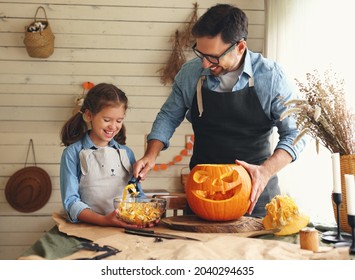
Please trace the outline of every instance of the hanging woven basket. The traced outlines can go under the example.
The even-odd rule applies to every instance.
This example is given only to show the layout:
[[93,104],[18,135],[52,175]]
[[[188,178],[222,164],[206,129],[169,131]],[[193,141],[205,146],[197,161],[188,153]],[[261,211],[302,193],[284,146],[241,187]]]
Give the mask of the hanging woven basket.
[[[339,206],[340,214],[339,220],[340,222],[340,226],[341,230],[348,233],[352,233],[352,229],[348,223],[347,204],[347,199],[345,181],[344,175],[347,174],[351,174],[355,175],[355,154],[351,155],[344,155],[340,156],[340,164],[341,182],[342,202]],[[335,217],[336,220],[337,218],[337,212],[336,205],[333,201],[333,209]]]
[[[52,32],[45,10],[42,6],[38,7],[35,15],[34,20],[30,25],[25,27],[25,34],[24,43],[27,52],[29,56],[36,58],[46,58],[52,55],[54,51],[54,41],[55,37]],[[38,20],[38,13],[41,9],[45,15],[45,20]]]

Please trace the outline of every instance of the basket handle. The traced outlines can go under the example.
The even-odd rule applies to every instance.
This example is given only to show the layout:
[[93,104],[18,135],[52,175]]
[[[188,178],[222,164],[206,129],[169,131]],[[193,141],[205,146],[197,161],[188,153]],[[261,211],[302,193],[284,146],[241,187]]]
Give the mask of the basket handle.
[[37,22],[37,15],[40,9],[43,10],[46,20],[48,23],[48,19],[46,13],[46,12],[43,6],[39,6],[37,9],[36,13],[35,14],[34,21]]
[[35,167],[37,163],[36,161],[36,157],[34,148],[34,144],[32,139],[30,139],[28,148],[26,157],[25,166],[26,168],[27,164],[28,158],[30,150],[31,147],[32,149],[34,160]]

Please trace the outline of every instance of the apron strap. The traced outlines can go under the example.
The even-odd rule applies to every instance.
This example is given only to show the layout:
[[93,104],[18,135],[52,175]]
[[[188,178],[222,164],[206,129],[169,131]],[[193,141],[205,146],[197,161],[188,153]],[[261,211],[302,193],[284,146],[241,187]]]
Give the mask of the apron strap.
[[251,77],[249,79],[249,87],[254,87],[254,79],[255,78]]
[[120,161],[125,170],[130,174],[134,173],[133,172],[133,169],[131,164],[130,163],[126,150],[122,149],[117,149],[117,153],[118,151]]
[[199,117],[201,117],[203,112],[203,108],[202,95],[202,89],[203,83],[205,79],[205,76],[201,76],[197,84],[197,104],[199,113]]

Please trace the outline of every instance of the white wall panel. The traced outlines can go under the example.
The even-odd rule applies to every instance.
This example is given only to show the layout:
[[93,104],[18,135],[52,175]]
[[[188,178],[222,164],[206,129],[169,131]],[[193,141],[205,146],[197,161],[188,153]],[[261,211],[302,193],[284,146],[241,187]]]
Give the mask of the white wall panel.
[[[157,70],[163,66],[170,54],[171,45],[169,41],[176,29],[182,29],[193,8],[193,0],[119,0],[45,0],[38,2],[31,0],[0,1],[0,259],[15,259],[47,230],[53,226],[52,213],[62,210],[59,187],[59,162],[63,148],[60,144],[59,134],[64,121],[70,117],[74,106],[74,99],[82,94],[81,84],[87,80],[96,84],[102,82],[114,83],[126,92],[129,99],[130,108],[127,113],[127,144],[134,150],[137,159],[143,155],[146,135],[149,131],[156,114],[170,92],[170,86],[161,85]],[[34,140],[38,166],[46,170],[51,177],[52,185],[52,193],[49,202],[41,209],[33,213],[26,214],[16,211],[7,203],[4,192],[7,181],[12,174],[24,166],[29,139]],[[46,59],[36,59],[28,56],[23,43],[25,26],[31,22],[39,5],[44,6],[55,37],[55,50],[53,55]],[[249,48],[262,53],[264,42],[264,0],[231,0],[222,2],[235,4],[246,11],[249,18]],[[183,161],[163,171],[151,172],[149,178],[142,184],[146,189],[155,188],[165,188],[171,191],[182,191],[181,170],[188,165],[189,158],[184,157]],[[192,128],[185,120],[171,140],[171,147],[159,155],[158,163],[167,163],[185,147],[185,134],[192,134]],[[198,1],[199,15],[217,2],[210,0]]]

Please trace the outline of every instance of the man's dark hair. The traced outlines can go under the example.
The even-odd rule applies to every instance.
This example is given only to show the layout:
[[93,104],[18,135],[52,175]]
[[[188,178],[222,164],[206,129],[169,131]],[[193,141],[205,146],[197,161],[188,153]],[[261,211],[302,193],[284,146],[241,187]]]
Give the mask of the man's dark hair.
[[245,13],[240,9],[236,7],[226,4],[218,4],[210,8],[201,16],[195,24],[192,29],[192,34],[195,38],[206,37],[214,37],[221,33],[221,38],[224,43],[236,43],[242,39],[246,40],[248,35],[248,19]]

